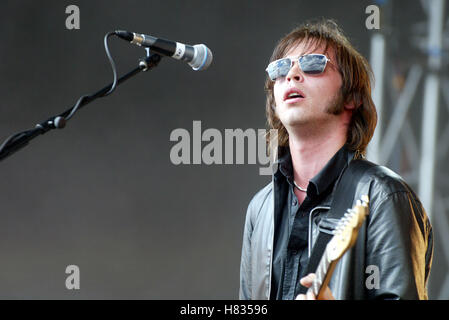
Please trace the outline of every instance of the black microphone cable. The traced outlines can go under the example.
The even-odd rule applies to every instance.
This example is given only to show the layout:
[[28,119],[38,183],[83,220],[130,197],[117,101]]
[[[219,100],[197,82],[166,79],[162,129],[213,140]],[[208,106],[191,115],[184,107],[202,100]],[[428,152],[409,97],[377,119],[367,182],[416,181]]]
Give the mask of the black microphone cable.
[[162,57],[157,53],[150,53],[150,49],[146,48],[146,56],[140,59],[137,67],[118,78],[116,65],[109,49],[108,41],[111,36],[118,36],[115,31],[106,34],[104,38],[104,45],[107,56],[113,72],[113,82],[97,92],[89,95],[85,95],[81,96],[73,107],[56,116],[53,116],[42,122],[37,124],[33,129],[23,131],[12,135],[5,140],[0,146],[0,161],[11,155],[27,145],[33,139],[53,129],[61,129],[65,127],[68,120],[70,120],[79,109],[95,100],[95,99],[107,96],[114,92],[117,86],[127,80],[141,72],[145,72],[154,68],[158,65]]
[[[105,97],[109,95],[116,89],[117,83],[117,71],[115,62],[111,55],[108,44],[108,39],[112,36],[116,36],[116,32],[110,32],[105,35],[104,39],[104,43],[105,51],[111,66],[113,74],[113,82],[109,91],[98,97]],[[79,99],[73,108],[68,116],[64,117],[65,121],[66,121],[70,120],[78,109],[82,102],[87,98],[91,98],[94,96],[90,95],[84,95],[79,98]]]
[[[94,95],[82,95],[78,100],[74,107],[72,108],[67,116],[58,116],[51,120],[47,121],[47,125],[54,126],[54,128],[58,128],[61,129],[65,127],[67,121],[71,119],[80,106],[83,101],[94,98]],[[117,70],[115,62],[110,52],[108,44],[108,39],[112,36],[116,36],[116,32],[110,32],[105,35],[104,40],[104,45],[106,53],[112,69],[113,75],[113,82],[109,90],[105,93],[96,97],[104,97],[109,95],[116,89],[117,85]],[[11,141],[19,139],[23,136],[26,136],[36,130],[43,129],[45,128],[41,124],[37,124],[35,129],[27,130],[14,134],[9,137],[1,144],[0,149],[0,154],[3,150]]]

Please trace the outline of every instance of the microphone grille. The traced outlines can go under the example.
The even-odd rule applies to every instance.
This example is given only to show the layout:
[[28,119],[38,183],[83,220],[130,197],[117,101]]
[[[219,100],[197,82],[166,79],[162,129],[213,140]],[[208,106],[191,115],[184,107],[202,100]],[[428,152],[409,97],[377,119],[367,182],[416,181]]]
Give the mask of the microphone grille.
[[211,50],[206,46],[203,44],[199,44],[193,46],[195,50],[195,54],[193,59],[192,60],[189,64],[195,71],[201,71],[207,69],[210,65],[212,63],[213,57]]

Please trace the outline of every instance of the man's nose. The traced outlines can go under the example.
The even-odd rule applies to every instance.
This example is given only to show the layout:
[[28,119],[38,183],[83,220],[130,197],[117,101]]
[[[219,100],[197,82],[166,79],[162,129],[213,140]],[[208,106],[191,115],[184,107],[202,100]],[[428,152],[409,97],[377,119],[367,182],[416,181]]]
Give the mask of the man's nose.
[[294,61],[293,64],[292,68],[289,71],[286,77],[287,81],[295,80],[296,81],[302,81],[303,79],[303,75],[301,70],[300,69],[297,61]]

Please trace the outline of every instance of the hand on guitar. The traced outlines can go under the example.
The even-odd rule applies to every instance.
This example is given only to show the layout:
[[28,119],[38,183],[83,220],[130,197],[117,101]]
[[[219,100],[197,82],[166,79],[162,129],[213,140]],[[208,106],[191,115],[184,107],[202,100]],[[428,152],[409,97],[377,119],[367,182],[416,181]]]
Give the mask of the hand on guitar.
[[[310,273],[310,274],[300,280],[301,285],[306,286],[304,287],[310,288],[315,278],[316,277],[314,273]],[[307,294],[299,294],[296,298],[296,300],[316,300],[316,298],[312,291],[313,290],[308,290]],[[334,296],[333,296],[331,291],[327,285],[320,299],[321,300],[335,300]]]

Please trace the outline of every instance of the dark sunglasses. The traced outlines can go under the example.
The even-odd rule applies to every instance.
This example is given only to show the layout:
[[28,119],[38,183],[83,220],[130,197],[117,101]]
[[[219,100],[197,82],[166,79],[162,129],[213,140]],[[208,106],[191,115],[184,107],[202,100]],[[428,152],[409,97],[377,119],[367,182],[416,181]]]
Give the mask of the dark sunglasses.
[[[306,74],[319,74],[324,71],[328,61],[331,60],[326,56],[322,54],[306,54],[298,58],[298,64],[301,70]],[[285,58],[277,60],[270,63],[266,69],[267,72],[271,80],[274,81],[281,77],[285,77],[293,66],[293,60],[290,58]]]

